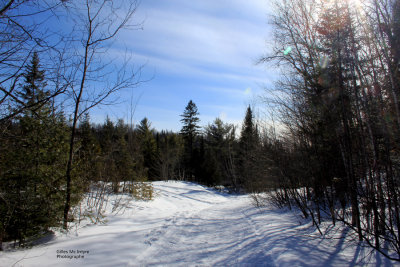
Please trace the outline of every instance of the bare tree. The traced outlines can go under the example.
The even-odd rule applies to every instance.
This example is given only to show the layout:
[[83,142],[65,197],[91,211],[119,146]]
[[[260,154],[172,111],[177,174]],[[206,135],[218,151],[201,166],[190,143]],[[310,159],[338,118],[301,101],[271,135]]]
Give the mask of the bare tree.
[[[399,155],[399,72],[400,0],[368,0],[363,7],[355,8],[350,1],[286,0],[277,2],[277,11],[272,23],[275,28],[275,44],[273,53],[261,60],[265,62],[282,64],[286,67],[275,92],[275,99],[269,102],[278,110],[282,124],[287,127],[279,141],[271,140],[267,147],[272,159],[270,168],[280,180],[276,193],[276,200],[289,204],[294,203],[302,210],[305,217],[310,216],[316,225],[320,224],[324,213],[329,214],[333,223],[341,221],[357,233],[359,240],[363,240],[392,260],[400,261],[400,246],[398,230],[400,224],[399,181],[400,166]],[[281,141],[287,149],[275,148]],[[305,189],[300,196],[295,188]]]
[[75,21],[76,25],[75,30],[75,43],[79,44],[75,53],[75,64],[74,66],[76,81],[70,85],[70,93],[73,100],[73,106],[72,123],[69,148],[69,154],[66,172],[66,194],[64,212],[64,220],[63,227],[67,230],[69,217],[68,217],[71,206],[71,188],[76,132],[78,121],[81,116],[90,109],[105,102],[112,94],[125,88],[132,88],[136,86],[140,83],[140,69],[132,69],[129,65],[129,59],[125,59],[118,69],[116,68],[109,53],[113,42],[121,31],[125,29],[136,29],[141,25],[134,25],[130,24],[131,20],[137,9],[138,5],[137,1],[119,1],[117,2],[109,0],[88,0],[77,3],[73,3],[69,6],[71,15]]
[[[19,114],[24,110],[28,108],[32,110],[39,108],[65,91],[66,87],[66,81],[60,81],[63,60],[59,60],[64,51],[58,46],[63,37],[50,30],[48,20],[53,17],[57,17],[63,1],[26,1],[28,0],[16,1],[11,0],[4,2],[0,7],[0,112],[0,120],[1,122],[14,117]],[[50,82],[54,82],[51,87],[52,89],[50,93],[47,97],[36,103],[32,103],[28,106],[21,100],[18,93],[21,74],[32,55],[33,51],[41,54],[42,62],[46,62],[46,72]],[[55,56],[60,57],[54,61]]]

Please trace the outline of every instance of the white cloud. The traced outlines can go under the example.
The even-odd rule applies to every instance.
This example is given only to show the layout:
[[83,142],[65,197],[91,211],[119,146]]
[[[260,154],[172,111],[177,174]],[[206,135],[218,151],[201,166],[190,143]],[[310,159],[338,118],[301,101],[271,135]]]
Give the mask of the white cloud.
[[[190,1],[190,5],[185,1],[174,1],[174,5],[165,5],[155,4],[154,6],[146,5],[142,7],[147,13],[143,31],[139,31],[126,33],[122,39],[128,45],[132,45],[134,50],[153,58],[157,58],[171,63],[183,62],[193,68],[223,69],[248,69],[253,67],[254,63],[263,53],[265,49],[265,39],[267,34],[266,19],[261,24],[259,20],[252,20],[249,14],[261,6],[261,1],[252,1],[246,2],[237,0],[232,2],[224,1],[218,4],[214,1]],[[225,14],[227,9],[233,12],[245,13],[247,17],[241,16],[234,17]],[[168,66],[163,65],[164,68],[173,68]],[[261,14],[259,10],[255,14]]]
[[[172,60],[170,59],[143,54],[135,54],[132,60],[146,64],[147,69],[154,70],[156,73],[161,72],[169,74],[181,75],[186,77],[195,76],[209,79],[228,80],[232,80],[246,82],[244,81],[262,84],[268,81],[268,80],[273,74],[268,74],[263,68],[256,66],[249,66],[247,69],[243,66],[242,71],[234,69],[221,69],[217,70],[194,65],[187,61]],[[118,51],[114,52],[118,54]]]
[[[268,3],[264,0],[204,0],[198,1],[176,0],[145,0],[140,4],[137,14],[137,21],[144,19],[143,31],[125,32],[118,40],[118,47],[110,51],[110,57],[115,58],[124,52],[123,47],[128,47],[134,53],[133,60],[136,64],[146,63],[145,72],[155,73],[154,84],[151,80],[148,86],[152,91],[152,98],[158,95],[165,97],[164,91],[171,91],[171,99],[165,102],[161,100],[157,103],[168,110],[180,109],[165,116],[156,115],[152,118],[155,126],[164,128],[174,120],[176,125],[179,121],[179,114],[183,111],[182,99],[194,99],[200,110],[202,123],[212,122],[217,116],[223,117],[225,122],[240,123],[249,96],[257,93],[257,87],[266,83],[274,77],[275,73],[266,71],[264,66],[255,65],[256,60],[266,52],[266,40],[269,35],[267,20]],[[145,111],[148,117],[159,112],[151,106],[158,104],[143,97],[143,102],[146,106]],[[185,87],[189,88],[185,91],[177,88]]]

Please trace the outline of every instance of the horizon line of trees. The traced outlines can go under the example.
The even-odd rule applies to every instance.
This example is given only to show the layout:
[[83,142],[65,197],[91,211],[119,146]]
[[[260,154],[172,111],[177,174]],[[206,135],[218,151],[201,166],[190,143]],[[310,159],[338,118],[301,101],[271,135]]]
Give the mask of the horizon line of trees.
[[[22,245],[27,239],[44,233],[53,227],[59,227],[61,222],[63,230],[68,231],[68,224],[74,220],[71,210],[91,187],[92,183],[100,180],[112,183],[115,193],[119,190],[118,183],[128,179],[139,180],[167,178],[197,181],[210,185],[221,183],[232,184],[236,191],[244,184],[235,165],[239,144],[235,136],[235,127],[217,120],[205,130],[204,134],[199,133],[196,105],[191,102],[183,115],[184,128],[181,133],[155,132],[146,118],[134,129],[121,120],[115,123],[107,119],[104,125],[92,125],[88,114],[93,107],[107,102],[113,94],[125,88],[133,88],[140,84],[140,68],[132,69],[127,60],[114,65],[113,60],[104,55],[120,32],[127,29],[140,29],[141,23],[132,25],[132,18],[137,8],[137,1],[120,1],[118,6],[107,0],[95,1],[46,1],[10,0],[0,4],[0,27],[3,33],[0,37],[0,160],[0,250],[3,241],[16,240]],[[55,22],[74,22],[74,27],[63,27],[58,29]]]
[[[151,127],[151,122],[146,118],[142,119],[138,125],[127,124],[121,119],[114,123],[107,117],[103,124],[92,124],[89,113],[83,114],[75,124],[73,118],[67,119],[61,106],[56,106],[54,101],[43,101],[50,93],[47,88],[46,70],[42,68],[38,53],[34,53],[23,73],[24,83],[17,86],[19,97],[25,108],[17,115],[0,122],[1,133],[0,138],[0,250],[3,242],[13,241],[21,246],[28,240],[39,237],[55,227],[65,228],[65,199],[67,188],[66,168],[70,168],[69,203],[70,209],[78,204],[97,182],[109,183],[114,193],[126,192],[125,184],[136,182],[160,180],[180,180],[193,181],[210,186],[225,185],[235,191],[242,191],[250,185],[251,176],[246,170],[253,168],[256,161],[251,152],[259,147],[259,138],[251,108],[248,107],[240,138],[236,138],[236,127],[217,118],[202,130],[199,124],[198,111],[194,102],[190,100],[182,115],[182,130],[178,133],[167,131],[157,131]],[[73,162],[70,164],[70,141],[72,128],[74,132]],[[74,221],[72,214],[68,219],[67,223]],[[43,103],[38,106],[33,103]]]

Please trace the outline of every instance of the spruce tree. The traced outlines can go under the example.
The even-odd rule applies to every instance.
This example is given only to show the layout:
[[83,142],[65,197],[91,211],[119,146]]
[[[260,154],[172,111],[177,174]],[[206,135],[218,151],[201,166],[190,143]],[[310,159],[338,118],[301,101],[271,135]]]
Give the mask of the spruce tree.
[[113,192],[118,193],[119,191],[119,184],[118,169],[117,164],[116,157],[118,153],[118,137],[116,128],[115,124],[111,121],[109,117],[107,116],[106,120],[99,130],[99,142],[101,146],[101,157],[102,163],[101,163],[103,170],[102,175],[100,179],[104,181],[111,182],[112,186]]
[[253,184],[259,174],[257,168],[258,152],[258,148],[260,144],[256,125],[254,123],[254,119],[252,110],[250,106],[247,107],[245,118],[242,126],[241,135],[239,140],[238,167],[238,172],[240,177],[240,181],[241,185],[247,187],[245,188],[249,190],[253,190]]
[[99,143],[95,135],[94,130],[91,124],[89,115],[87,112],[83,117],[78,130],[79,134],[79,143],[80,147],[77,159],[77,165],[76,169],[78,170],[80,179],[86,186],[92,181],[97,181],[100,177],[100,163],[99,159],[101,155],[101,148]]
[[[226,185],[229,184],[235,186],[233,181],[234,179],[230,164],[230,160],[233,152],[233,147],[235,139],[234,134],[234,127],[232,124],[224,123],[220,118],[216,118],[213,123],[208,125],[205,129],[206,139],[206,148],[208,155],[204,159],[211,164],[211,167],[214,163],[216,166],[215,177],[208,177],[209,181],[211,178],[212,184],[220,184],[222,183]],[[211,162],[211,158],[215,163]]]
[[179,176],[179,172],[183,147],[182,139],[180,135],[172,132],[161,131],[158,135],[158,139],[157,146],[158,156],[157,167],[160,178],[166,180],[171,179],[175,179]]
[[181,131],[181,135],[183,136],[185,148],[184,159],[184,163],[187,174],[187,177],[192,178],[194,171],[194,145],[196,137],[199,132],[199,128],[198,124],[200,120],[199,117],[199,113],[196,104],[191,100],[190,100],[184,111],[182,115],[181,114],[182,119],[180,120],[183,124]]
[[147,178],[154,179],[158,177],[157,168],[156,170],[157,160],[157,148],[156,141],[153,134],[153,130],[151,128],[151,123],[145,117],[138,126],[138,130],[141,147],[144,161],[145,173],[147,173]]
[[45,80],[45,71],[40,69],[40,62],[37,52],[34,52],[30,64],[26,68],[25,74],[24,72],[23,75],[25,82],[20,92],[18,92],[19,97],[24,101],[20,105],[27,107],[27,111],[25,111],[25,116],[28,113],[34,113],[38,110],[42,109],[43,105],[46,105],[46,101],[48,96],[50,95],[49,92],[44,90],[47,84]]
[[122,119],[118,120],[115,130],[117,138],[116,143],[117,143],[116,148],[116,152],[114,157],[116,162],[118,179],[119,182],[124,181],[124,182],[132,180],[134,175],[134,161],[128,149],[128,133],[129,129],[128,125],[126,125]]
[[35,108],[26,108],[15,123],[13,129],[9,128],[7,134],[11,137],[6,144],[1,147],[1,151],[0,192],[6,201],[0,203],[0,225],[5,240],[19,240],[21,245],[26,238],[46,232],[50,227],[58,226],[62,216],[63,199],[62,186],[64,177],[63,172],[66,163],[67,147],[67,128],[64,116],[60,113],[54,111],[54,109],[48,102],[44,101],[48,93],[45,88],[46,84],[44,73],[40,68],[38,55],[35,53],[24,74],[25,82],[20,92],[20,96],[24,101],[23,105],[27,107],[31,106]]

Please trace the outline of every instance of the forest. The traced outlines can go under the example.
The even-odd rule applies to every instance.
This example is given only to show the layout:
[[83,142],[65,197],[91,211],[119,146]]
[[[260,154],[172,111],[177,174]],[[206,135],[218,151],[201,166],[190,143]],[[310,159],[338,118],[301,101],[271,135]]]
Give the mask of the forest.
[[[109,63],[102,56],[122,30],[132,26],[128,23],[135,13],[138,2],[128,1],[118,6],[109,1],[88,1],[83,5],[74,1],[9,1],[0,2],[0,202],[0,243],[13,241],[23,247],[25,240],[40,236],[54,228],[68,230],[69,223],[75,220],[70,211],[100,182],[110,183],[113,193],[129,192],[129,185],[148,181],[171,180],[191,181],[209,186],[224,186],[234,193],[252,193],[257,201],[300,210],[304,218],[310,219],[322,236],[321,223],[342,224],[353,232],[359,241],[363,241],[389,259],[400,262],[400,0],[347,1],[343,0],[289,0],[275,1],[269,23],[273,29],[271,51],[260,58],[258,63],[276,67],[281,73],[278,80],[260,96],[257,108],[264,108],[271,116],[267,123],[255,117],[254,106],[248,106],[241,125],[235,125],[217,118],[202,128],[195,100],[189,99],[180,116],[181,130],[177,132],[154,129],[150,120],[145,117],[138,123],[107,119],[102,123],[92,123],[90,113],[92,108],[105,103],[111,96],[124,88],[134,88],[142,83],[140,69],[128,69],[128,62],[114,72],[108,71]],[[47,12],[57,16],[66,10],[78,25],[68,37],[42,31],[43,21],[25,19]],[[89,81],[108,81],[103,89],[95,93]]]

